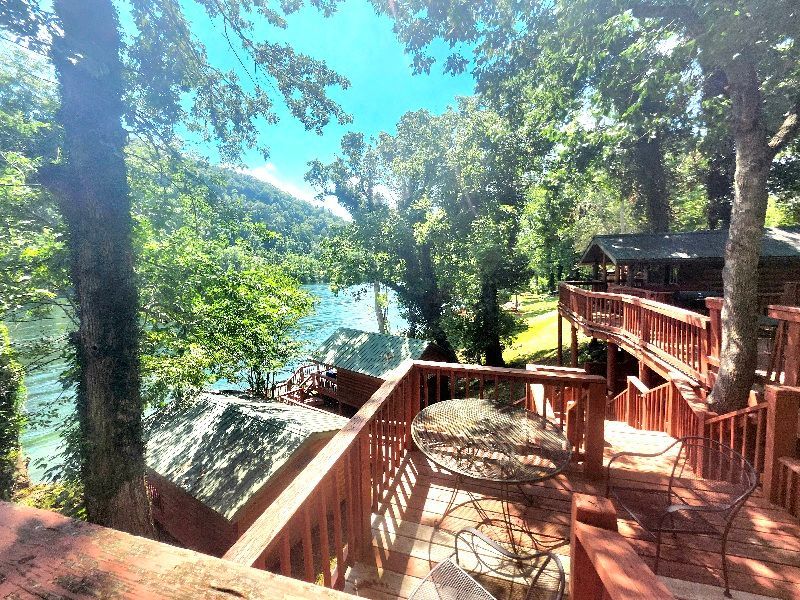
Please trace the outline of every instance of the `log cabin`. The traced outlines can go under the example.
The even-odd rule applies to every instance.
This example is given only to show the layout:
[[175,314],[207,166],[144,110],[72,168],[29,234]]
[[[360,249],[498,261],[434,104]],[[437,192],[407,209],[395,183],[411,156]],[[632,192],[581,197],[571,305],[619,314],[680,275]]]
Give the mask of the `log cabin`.
[[407,360],[448,361],[447,354],[435,344],[426,340],[394,335],[382,334],[347,328],[339,328],[316,349],[311,353],[310,360],[327,368],[329,375],[336,378],[337,402],[355,408],[360,408],[378,389],[388,377],[390,373]]
[[224,394],[206,393],[193,402],[171,404],[149,416],[146,423],[147,443],[147,481],[154,521],[164,537],[184,547],[215,556],[222,556],[319,451],[348,421],[342,417],[312,408],[276,402],[255,402]]
[[[663,302],[680,301],[681,292],[699,292],[707,296],[722,296],[722,276],[727,230],[693,232],[598,235],[593,238],[579,261],[579,266],[592,267],[593,279],[607,288],[594,290],[625,293]],[[764,310],[768,304],[794,304],[784,297],[788,286],[800,281],[800,227],[768,228],[764,230],[758,280],[758,284]],[[701,302],[696,306],[686,308],[703,308]],[[691,295],[687,294],[684,300],[689,300]]]

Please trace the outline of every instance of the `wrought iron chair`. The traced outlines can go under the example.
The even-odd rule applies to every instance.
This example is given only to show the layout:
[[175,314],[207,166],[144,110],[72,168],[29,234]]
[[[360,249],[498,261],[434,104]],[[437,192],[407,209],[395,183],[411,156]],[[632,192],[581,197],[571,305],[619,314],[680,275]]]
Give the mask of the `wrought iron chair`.
[[[613,497],[656,542],[654,573],[658,571],[661,549],[662,533],[687,533],[720,537],[725,593],[731,598],[726,553],[727,539],[733,520],[757,485],[757,472],[743,456],[728,446],[707,438],[694,436],[679,439],[660,452],[649,454],[624,452],[614,455],[608,462],[606,497]],[[631,485],[632,480],[627,480],[627,485],[616,485],[612,479],[612,465],[620,459],[667,458],[672,462],[671,473],[667,484],[656,488]]]
[[560,558],[551,552],[537,552],[529,554],[512,553],[473,528],[467,528],[456,533],[454,554],[440,563],[427,575],[410,596],[408,600],[495,600],[499,598],[507,598],[531,600],[562,600],[565,589],[565,574]]

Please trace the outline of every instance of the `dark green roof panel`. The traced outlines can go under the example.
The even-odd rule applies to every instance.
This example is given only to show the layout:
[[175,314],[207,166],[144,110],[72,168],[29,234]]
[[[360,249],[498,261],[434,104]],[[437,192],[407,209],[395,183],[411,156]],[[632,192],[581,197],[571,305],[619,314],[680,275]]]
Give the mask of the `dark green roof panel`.
[[[593,238],[581,259],[581,264],[589,264],[601,262],[603,252],[616,264],[627,264],[639,262],[678,262],[686,260],[723,260],[728,231],[721,230],[674,233],[600,235]],[[800,259],[800,228],[765,228],[762,244],[762,257]]]
[[311,359],[317,362],[381,379],[386,379],[389,373],[406,360],[419,360],[433,343],[423,340],[399,336],[375,333],[346,328],[339,328],[311,354]]
[[146,421],[146,462],[148,467],[227,519],[232,520],[249,499],[266,485],[303,445],[326,432],[336,432],[347,424],[347,419],[324,411],[276,402],[255,402],[221,394],[207,393],[190,403],[173,403],[149,416]]

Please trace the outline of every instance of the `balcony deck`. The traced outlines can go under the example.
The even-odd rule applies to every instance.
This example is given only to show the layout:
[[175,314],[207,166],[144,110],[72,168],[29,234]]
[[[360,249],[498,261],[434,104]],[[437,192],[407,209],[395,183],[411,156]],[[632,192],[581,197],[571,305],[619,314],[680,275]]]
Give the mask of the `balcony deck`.
[[[456,478],[428,462],[418,451],[411,451],[403,462],[385,509],[372,517],[372,547],[376,566],[358,562],[348,571],[345,592],[369,598],[405,598],[436,563],[452,552],[453,534],[464,527],[476,527],[497,540],[507,539],[497,485],[465,481],[448,511]],[[754,598],[750,594],[782,598],[800,598],[800,525],[798,521],[757,494],[753,496],[737,518],[729,543],[729,561],[734,598]],[[521,494],[514,496],[510,510],[513,516],[513,530],[519,546],[532,548],[532,537],[543,547],[553,548],[560,556],[569,575],[569,553],[570,505],[573,492],[604,494],[603,481],[588,482],[577,468],[557,478],[526,489],[537,500],[534,506],[528,505]],[[672,539],[666,538],[659,573],[676,597],[688,599],[723,598],[719,542],[711,538],[682,536]],[[662,448],[672,439],[664,433],[636,430],[621,422],[607,421],[606,426],[606,461],[611,454],[622,451],[651,452]],[[652,568],[655,548],[635,522],[625,520],[626,515],[620,511],[619,531]],[[627,465],[626,476],[641,482],[661,482],[669,475],[664,464],[643,461]]]

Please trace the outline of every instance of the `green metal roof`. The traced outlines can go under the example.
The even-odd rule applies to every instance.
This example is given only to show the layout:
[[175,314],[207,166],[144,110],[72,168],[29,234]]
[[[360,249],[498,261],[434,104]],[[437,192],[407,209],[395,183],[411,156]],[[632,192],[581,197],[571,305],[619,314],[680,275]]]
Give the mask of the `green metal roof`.
[[173,403],[149,416],[146,421],[146,458],[147,466],[229,520],[233,520],[237,513],[281,468],[307,442],[325,433],[338,431],[347,423],[347,419],[324,411],[276,402],[253,402],[226,395],[208,393],[189,403]]
[[[603,252],[615,264],[628,264],[640,262],[678,262],[686,260],[700,260],[723,261],[728,229],[721,230],[673,233],[604,235],[595,236],[582,256],[580,264],[590,264],[601,261]],[[793,258],[800,259],[800,228],[765,228],[762,244],[762,258]]]
[[386,379],[389,373],[406,360],[419,360],[429,347],[435,346],[431,342],[413,338],[368,332],[346,328],[339,328],[311,354],[311,359],[317,362],[381,379]]

